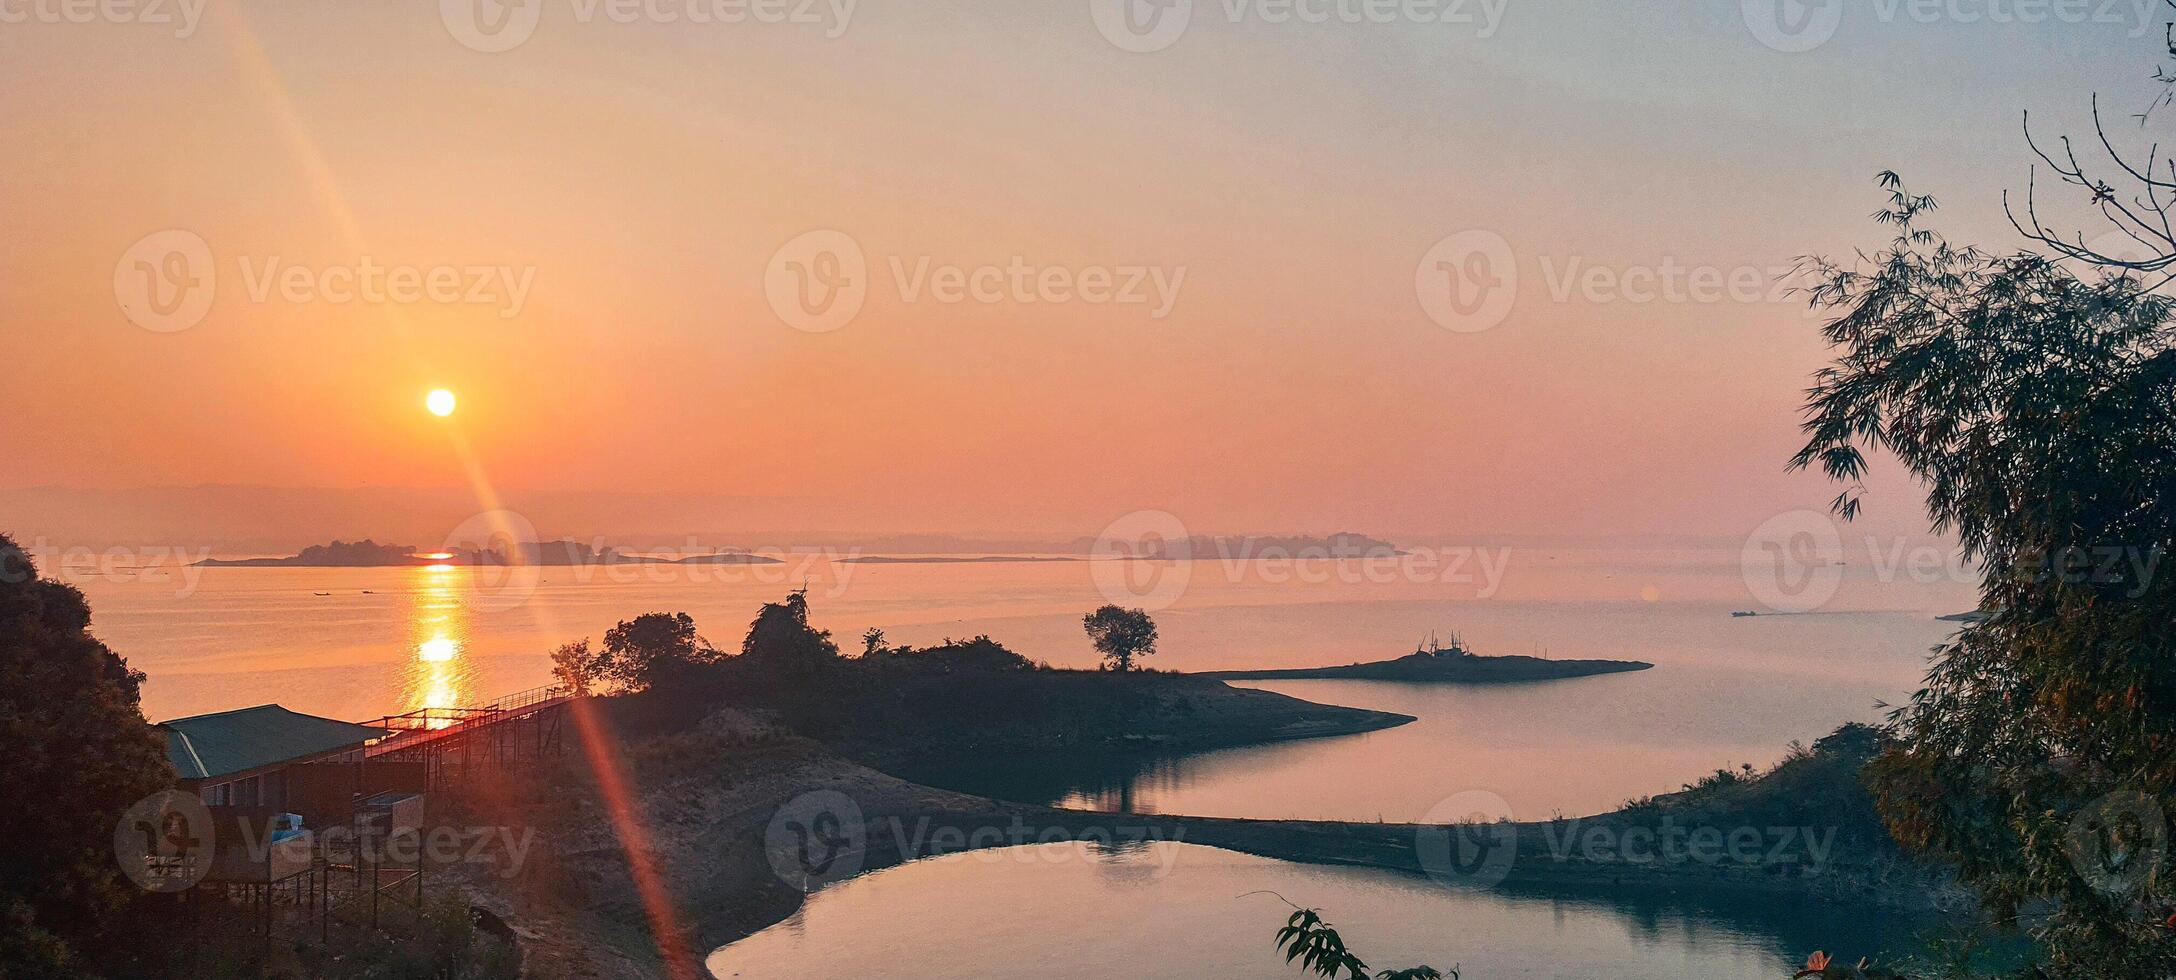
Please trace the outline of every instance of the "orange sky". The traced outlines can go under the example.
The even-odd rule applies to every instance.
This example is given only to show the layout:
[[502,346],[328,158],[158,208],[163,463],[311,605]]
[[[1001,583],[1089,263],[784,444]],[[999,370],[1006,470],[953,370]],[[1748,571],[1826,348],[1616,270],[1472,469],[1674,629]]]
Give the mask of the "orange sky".
[[[1206,12],[1177,45],[1151,55],[1118,50],[1076,4],[864,3],[838,37],[797,24],[579,23],[570,3],[547,4],[536,36],[512,52],[462,47],[432,5],[212,3],[192,37],[144,24],[0,24],[0,359],[12,368],[0,487],[467,487],[459,435],[492,487],[523,491],[647,491],[825,502],[796,526],[790,505],[764,519],[790,526],[1092,534],[1105,520],[1143,506],[1172,510],[1203,530],[1732,533],[1833,493],[1819,479],[1782,473],[1806,376],[1822,357],[1814,325],[1794,303],[1642,301],[1608,293],[1559,299],[1565,269],[1778,269],[1805,252],[1879,245],[1870,175],[1884,166],[1950,202],[1952,227],[2006,247],[1994,193],[2023,179],[2015,116],[2026,105],[2076,124],[2091,90],[2143,92],[2153,48],[2122,25],[1849,24],[1818,51],[1782,54],[1758,44],[1736,12],[1515,5],[1490,37],[1469,26],[1228,23]],[[941,302],[901,295],[888,264],[1152,267],[1185,271],[1171,315],[1093,303]],[[251,285],[270,266],[508,267],[529,280],[518,315],[501,304],[292,301]],[[1434,242],[1470,228],[1500,234],[1515,249],[1519,300],[1501,325],[1473,334],[1431,323],[1415,296],[1415,264]],[[827,334],[792,329],[765,302],[774,250],[813,229],[845,231],[870,258],[869,298],[859,317]],[[133,243],[184,228],[208,244],[217,297],[203,320],[171,334],[136,327],[120,312],[114,270]],[[421,411],[433,387],[460,393],[450,422]]]

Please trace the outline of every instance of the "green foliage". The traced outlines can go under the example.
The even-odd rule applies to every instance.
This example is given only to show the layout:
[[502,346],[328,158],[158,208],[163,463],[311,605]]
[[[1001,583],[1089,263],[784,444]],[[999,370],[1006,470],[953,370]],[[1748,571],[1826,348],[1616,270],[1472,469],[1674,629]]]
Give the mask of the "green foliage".
[[1037,665],[1026,657],[1007,648],[984,634],[965,641],[947,639],[941,645],[924,648],[901,647],[882,651],[878,654],[885,663],[946,671],[1022,671],[1035,669]]
[[[1324,920],[1316,909],[1296,909],[1276,934],[1276,946],[1286,960],[1317,976],[1337,980],[1372,980],[1368,965],[1347,948],[1337,930]],[[1384,970],[1372,975],[1373,980],[1459,980],[1459,972],[1455,967],[1447,974],[1431,967],[1419,966],[1398,970]]]
[[1135,658],[1155,654],[1158,635],[1157,627],[1146,611],[1139,609],[1125,609],[1116,605],[1106,605],[1085,616],[1082,623],[1095,648],[1104,656],[1111,669],[1122,672],[1132,669]]
[[[592,677],[612,680],[626,690],[637,691],[648,689],[667,677],[687,672],[689,668],[716,663],[722,655],[698,634],[692,617],[685,613],[650,613],[619,624],[606,632],[602,647],[592,663]],[[577,644],[576,651],[586,648],[586,644]],[[579,652],[570,652],[569,657],[577,657]]]
[[[2176,347],[2172,347],[2172,301],[2123,273],[2080,274],[2039,255],[1994,256],[1950,245],[1918,222],[1935,205],[1884,173],[1890,204],[1876,218],[1897,228],[1891,246],[1851,270],[1817,260],[1813,303],[1837,314],[1824,333],[1838,354],[1807,394],[1807,443],[1793,461],[1848,484],[1835,506],[1845,518],[1856,515],[1868,449],[1890,451],[1926,486],[1933,526],[1955,532],[1983,569],[1981,607],[1993,613],[1938,650],[1926,684],[1896,716],[1905,743],[1872,767],[1881,810],[1898,841],[1948,858],[2002,919],[2030,907],[2051,910],[2037,932],[2055,977],[2163,977],[2176,970],[2175,879],[2131,865],[2106,873],[2140,854],[2135,831],[2166,840],[2165,816],[2176,804],[2176,595],[2159,564],[2176,541]],[[2136,828],[2098,826],[2110,803],[2130,798],[2161,811]]]
[[828,630],[816,630],[809,623],[806,589],[793,591],[783,602],[765,604],[751,624],[749,632],[743,642],[742,653],[751,663],[795,673],[805,673],[839,661],[839,651]]
[[10,539],[0,534],[0,781],[11,801],[0,807],[0,977],[68,976],[69,942],[88,935],[139,893],[122,879],[113,848],[113,831],[125,808],[173,783],[162,739],[143,718],[139,697],[143,675],[90,634],[91,611],[79,590],[40,577],[30,558]]
[[550,656],[554,666],[553,671],[555,678],[578,694],[588,695],[603,680],[601,666],[596,655],[592,652],[589,640],[585,638],[556,648]]

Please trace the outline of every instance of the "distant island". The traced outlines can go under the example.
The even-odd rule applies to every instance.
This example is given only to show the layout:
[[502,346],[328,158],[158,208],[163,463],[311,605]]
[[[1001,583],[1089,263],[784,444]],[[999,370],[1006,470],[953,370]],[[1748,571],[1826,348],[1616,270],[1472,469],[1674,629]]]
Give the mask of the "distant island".
[[[1390,542],[1357,533],[1342,532],[1326,536],[1193,536],[1176,540],[1133,543],[1126,557],[1164,560],[1243,559],[1349,559],[1398,557],[1406,554]],[[1094,554],[1110,548],[1109,542],[1076,541],[1076,548]]]
[[837,559],[840,564],[951,564],[1074,562],[1082,559],[1062,556],[954,556],[932,555],[928,556],[865,556]]
[[681,558],[672,563],[687,565],[738,565],[761,564],[783,564],[781,559],[746,553],[730,552],[696,555]]
[[570,539],[518,544],[512,552],[495,548],[463,548],[425,553],[412,546],[380,544],[368,539],[358,542],[335,541],[325,545],[312,545],[294,556],[239,559],[208,559],[195,563],[203,567],[269,567],[370,568],[424,566],[486,567],[517,566],[561,567],[644,564],[779,564],[779,559],[740,553],[701,554],[675,559],[633,555],[614,548],[594,546]]
[[208,567],[382,567],[427,564],[431,563],[416,554],[416,549],[410,546],[382,544],[367,539],[359,542],[334,541],[329,544],[309,546],[295,556],[240,559],[205,559],[195,564]]
[[1357,679],[1469,684],[1541,681],[1646,670],[1655,666],[1648,662],[1608,660],[1555,660],[1521,655],[1483,656],[1471,653],[1454,637],[1451,646],[1441,647],[1432,639],[1411,654],[1392,660],[1319,668],[1220,671],[1204,672],[1196,675],[1221,680],[1258,679]]

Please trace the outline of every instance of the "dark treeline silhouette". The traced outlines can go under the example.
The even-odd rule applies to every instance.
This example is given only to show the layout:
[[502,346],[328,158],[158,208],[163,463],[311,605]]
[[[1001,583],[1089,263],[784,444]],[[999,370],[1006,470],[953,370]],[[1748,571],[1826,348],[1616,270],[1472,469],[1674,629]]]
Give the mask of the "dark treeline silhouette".
[[121,877],[112,841],[125,810],[142,798],[174,784],[163,741],[148,725],[139,706],[142,675],[90,633],[91,613],[82,593],[70,586],[41,578],[31,558],[10,538],[0,534],[0,783],[9,799],[0,809],[0,977],[74,976],[81,969],[76,952],[113,924],[113,915],[139,893]]

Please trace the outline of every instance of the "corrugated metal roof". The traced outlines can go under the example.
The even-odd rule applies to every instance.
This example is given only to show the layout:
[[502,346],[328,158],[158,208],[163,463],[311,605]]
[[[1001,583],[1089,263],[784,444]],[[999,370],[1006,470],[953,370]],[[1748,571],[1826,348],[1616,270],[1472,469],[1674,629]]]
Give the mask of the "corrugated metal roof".
[[168,721],[158,725],[167,733],[169,758],[177,774],[183,779],[205,779],[244,772],[283,762],[353,747],[387,734],[384,730],[290,711],[276,704],[253,707]]

